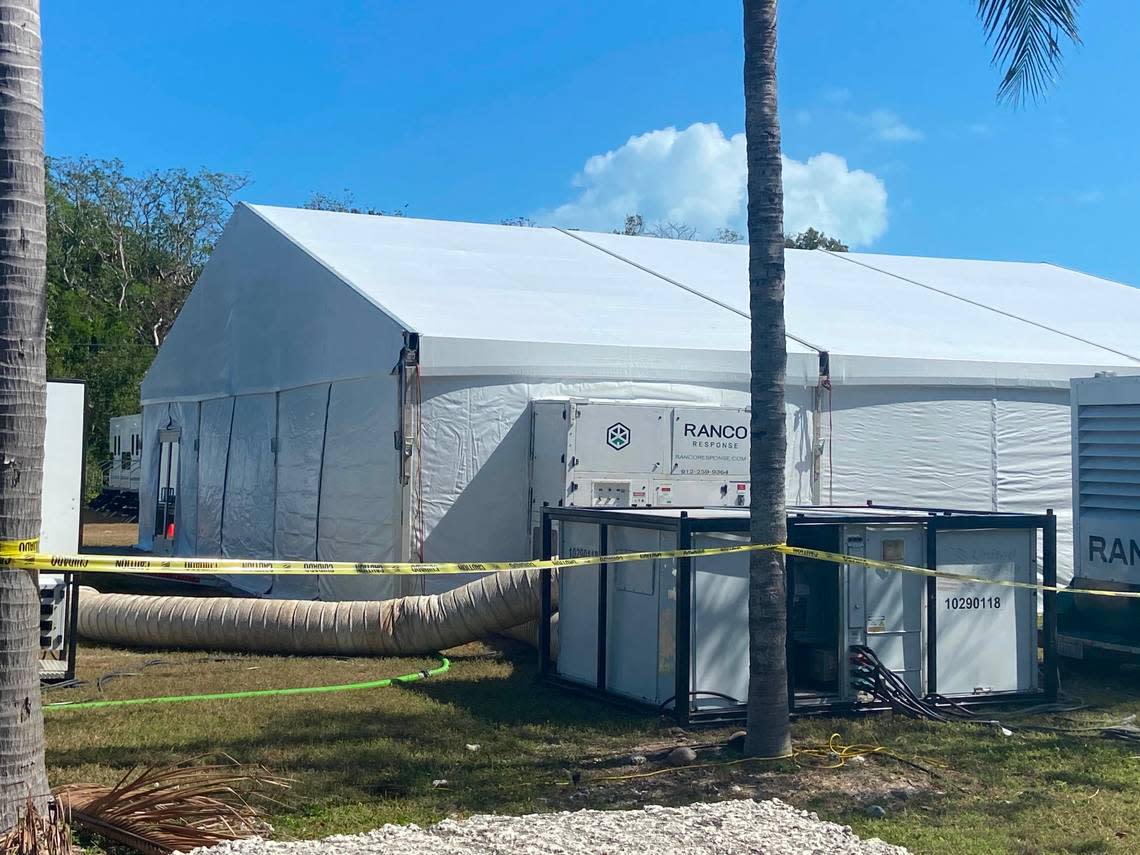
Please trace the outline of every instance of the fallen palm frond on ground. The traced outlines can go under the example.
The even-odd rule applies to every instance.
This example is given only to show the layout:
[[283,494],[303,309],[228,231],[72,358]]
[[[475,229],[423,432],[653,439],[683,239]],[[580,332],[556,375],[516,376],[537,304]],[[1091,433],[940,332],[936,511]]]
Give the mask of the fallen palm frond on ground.
[[73,784],[57,789],[56,796],[75,824],[116,843],[127,846],[147,855],[164,855],[251,836],[267,829],[258,812],[248,799],[256,795],[265,798],[263,791],[266,787],[287,788],[290,781],[272,775],[265,767],[240,764],[228,757],[219,758],[224,762],[201,763],[206,757],[199,757],[179,764],[161,768],[132,769],[114,785]]
[[72,844],[70,826],[65,808],[57,801],[49,801],[46,815],[39,812],[34,801],[30,797],[17,823],[0,838],[0,851],[6,855],[73,855],[76,851]]

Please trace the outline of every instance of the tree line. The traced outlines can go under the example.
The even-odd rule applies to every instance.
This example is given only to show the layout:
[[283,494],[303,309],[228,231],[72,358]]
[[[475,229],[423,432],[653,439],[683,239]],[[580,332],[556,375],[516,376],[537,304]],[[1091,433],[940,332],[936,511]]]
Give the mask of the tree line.
[[249,183],[246,178],[214,171],[158,170],[131,176],[119,160],[102,161],[85,158],[50,158],[46,160],[45,195],[47,212],[46,345],[48,377],[85,380],[90,414],[85,435],[90,490],[96,489],[99,462],[105,457],[109,417],[139,411],[139,383],[191,290],[233,208],[236,195]]

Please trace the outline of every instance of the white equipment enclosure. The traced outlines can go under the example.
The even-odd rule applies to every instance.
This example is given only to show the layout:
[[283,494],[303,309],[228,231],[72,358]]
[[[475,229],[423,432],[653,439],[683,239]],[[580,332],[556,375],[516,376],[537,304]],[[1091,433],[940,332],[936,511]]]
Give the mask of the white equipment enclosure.
[[[918,696],[967,704],[1056,695],[1054,594],[1045,594],[1044,677],[1039,673],[1036,591],[788,556],[788,693],[793,712],[879,708],[856,689],[848,651],[863,645]],[[549,632],[539,638],[542,672],[565,685],[597,691],[630,703],[673,712],[682,722],[724,720],[742,717],[748,685],[748,552],[685,558],[667,558],[561,569],[557,574],[558,650],[552,661]],[[1047,586],[1056,575],[1056,516],[891,508],[811,508],[789,510],[789,545],[933,569],[942,574],[1034,584],[1038,576],[1038,533],[1045,549],[1041,570]],[[745,509],[563,509],[548,509],[544,515],[544,558],[610,555],[630,552],[720,548],[748,543],[748,515]],[[549,624],[553,574],[545,570],[541,627]]]
[[[86,422],[85,385],[81,382],[49,381],[47,385],[43,480],[41,491],[41,525],[40,550],[46,553],[71,555],[79,552],[84,482],[84,430]],[[41,607],[40,632],[40,679],[51,681],[70,679],[74,674],[76,636],[74,630],[79,589],[70,573],[41,573],[39,577]]]
[[[493,561],[530,558],[542,506],[736,505],[747,500],[746,460],[749,350],[746,246],[239,205],[143,382],[139,546],[186,555],[333,560]],[[1102,370],[1140,371],[1140,291],[1046,264],[966,261],[791,250],[787,251],[787,496],[796,504],[860,504],[885,497],[912,505],[1014,511],[1056,507],[1063,544],[1069,543],[1069,378]],[[253,594],[294,598],[369,599],[428,591],[423,578],[248,577],[232,580]],[[1072,559],[1066,546],[1059,557],[1059,574],[1067,580]]]
[[652,405],[575,400],[534,402],[532,408],[531,499],[532,549],[540,542],[534,534],[541,522],[541,509],[548,507],[609,507],[632,508],[680,506],[748,506],[750,499],[748,480],[749,411],[743,409]]
[[[1074,588],[1140,593],[1140,377],[1099,376],[1072,380],[1073,481],[1075,570],[1072,584]],[[1077,595],[1069,597],[1061,614],[1061,654],[1081,658],[1087,650],[1140,654],[1140,599]]]
[[79,551],[84,480],[85,385],[79,382],[53,380],[47,383],[44,453],[45,460],[41,496],[42,517],[40,543],[40,551],[57,554],[74,554]]

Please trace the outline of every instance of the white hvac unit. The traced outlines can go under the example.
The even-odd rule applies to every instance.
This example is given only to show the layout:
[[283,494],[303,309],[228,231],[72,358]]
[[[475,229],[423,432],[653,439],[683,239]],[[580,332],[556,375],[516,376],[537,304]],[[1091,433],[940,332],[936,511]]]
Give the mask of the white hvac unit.
[[[1039,674],[1036,595],[1035,591],[792,557],[788,559],[788,663],[794,712],[861,704],[848,659],[852,646],[866,646],[918,696],[987,701],[1056,693],[1056,682]],[[748,689],[748,552],[631,562],[562,570],[556,581],[558,612],[558,651],[555,660],[540,656],[549,677],[651,707],[672,710],[683,721],[705,717],[730,718],[741,711]],[[835,553],[938,569],[940,573],[1033,584],[1037,577],[1037,534],[1043,529],[1048,553],[1043,571],[1047,581],[1055,576],[1055,516],[894,509],[814,507],[789,510],[789,543]],[[748,514],[744,509],[548,509],[544,516],[549,552],[565,557],[737,546],[748,542]],[[1046,676],[1053,665],[1053,644],[1045,633]]]
[[[1071,381],[1074,536],[1074,588],[1140,593],[1140,376],[1101,376]],[[1066,598],[1062,614],[1060,648],[1064,655],[1082,656],[1089,648],[1140,654],[1140,599],[1074,595]]]
[[749,503],[749,410],[738,408],[572,400],[533,401],[531,428],[531,534],[538,527],[543,507],[637,508],[670,507],[747,507]]

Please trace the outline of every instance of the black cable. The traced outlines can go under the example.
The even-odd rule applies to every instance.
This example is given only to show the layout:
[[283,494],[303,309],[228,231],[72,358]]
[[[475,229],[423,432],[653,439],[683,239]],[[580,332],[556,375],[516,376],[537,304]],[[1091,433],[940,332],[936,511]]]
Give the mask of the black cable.
[[[238,656],[205,656],[181,661],[158,658],[147,659],[140,664],[136,670],[129,670],[125,669],[106,672],[93,680],[96,690],[101,694],[106,683],[122,677],[130,677],[143,676],[142,672],[149,668],[162,665],[173,666],[180,666],[219,662],[244,661],[246,657]],[[41,691],[79,688],[91,684],[90,680],[74,679],[51,684],[41,683]]]
[[[872,678],[873,689],[870,693],[878,701],[889,704],[892,710],[914,717],[945,723],[964,722],[997,726],[1008,736],[1014,729],[1001,720],[983,718],[960,703],[937,693],[920,698],[900,676],[886,667],[868,647],[857,645],[851,647],[851,661],[862,669],[860,675],[865,680]],[[1129,716],[1116,722],[1084,726],[1061,727],[1036,724],[1016,724],[1018,730],[1061,734],[1071,736],[1093,736],[1128,741],[1140,741],[1140,729],[1132,724],[1136,716]],[[1061,707],[1056,703],[1036,705],[1027,709],[1013,712],[1011,716],[1074,711],[1080,709],[1089,709],[1088,705],[1080,704]]]
[[77,688],[88,684],[87,681],[74,678],[56,682],[49,682],[43,681],[40,685],[41,691],[46,691]]
[[889,704],[892,709],[914,718],[923,718],[945,723],[949,720],[944,713],[924,699],[919,697],[899,675],[884,666],[871,649],[862,645],[854,645],[851,649],[855,663],[871,669],[871,673],[874,677],[874,689],[871,693],[877,700]]

